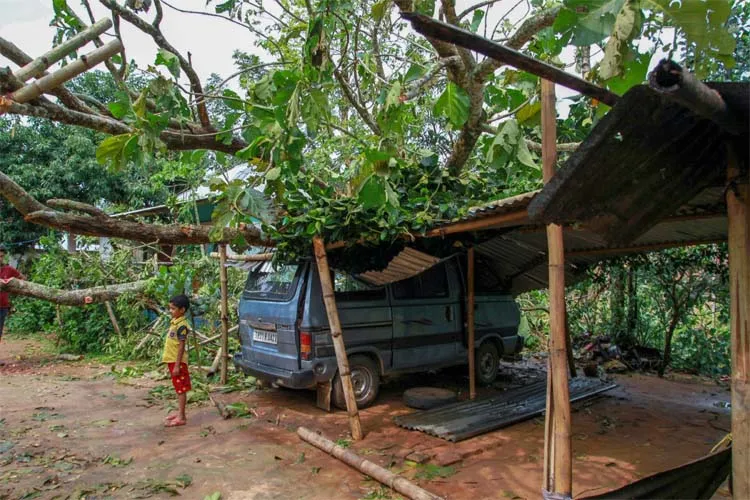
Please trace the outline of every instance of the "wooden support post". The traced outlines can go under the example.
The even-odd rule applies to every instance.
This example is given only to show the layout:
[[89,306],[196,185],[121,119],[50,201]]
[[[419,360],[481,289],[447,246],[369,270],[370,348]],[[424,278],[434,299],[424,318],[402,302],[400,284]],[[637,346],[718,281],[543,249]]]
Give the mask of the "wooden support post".
[[324,242],[320,237],[314,237],[313,242],[315,256],[325,305],[338,366],[339,375],[341,380],[347,408],[352,436],[355,440],[361,440],[363,436],[355,395],[352,383],[348,360],[334,294],[334,290]]
[[472,247],[468,249],[467,262],[468,275],[467,280],[467,290],[468,294],[467,307],[468,352],[469,376],[469,397],[473,400],[476,396],[476,381],[475,358],[475,249]]
[[565,314],[565,329],[566,351],[569,369],[571,378],[577,378],[577,373],[576,369],[572,343],[572,337],[569,325],[568,316],[567,305],[566,303]]
[[[550,434],[544,438],[553,438],[552,443],[545,444],[545,466],[548,476],[545,480],[545,485],[553,487],[553,492],[570,498],[572,490],[572,466],[570,406],[566,344],[565,279],[563,232],[562,226],[554,224],[547,225],[549,272],[550,327],[548,385],[552,390],[552,397],[548,399],[548,416],[551,420]],[[545,184],[554,176],[557,152],[556,147],[556,125],[555,92],[554,83],[542,79],[542,145],[543,175]]]
[[[228,342],[229,328],[228,305],[227,276],[226,262],[227,258],[226,243],[219,246],[220,254],[220,276],[221,298],[221,322],[222,326],[221,345],[220,351],[224,354],[228,353]],[[228,368],[227,355],[221,355],[220,368],[220,380],[221,384],[227,384],[227,372]]]
[[750,498],[750,414],[750,348],[750,188],[746,177],[743,181],[738,179],[740,174],[737,155],[730,146],[728,176],[731,184],[726,192],[728,220],[730,292],[731,368],[731,426],[733,443],[732,450],[732,475],[733,497],[739,499]]

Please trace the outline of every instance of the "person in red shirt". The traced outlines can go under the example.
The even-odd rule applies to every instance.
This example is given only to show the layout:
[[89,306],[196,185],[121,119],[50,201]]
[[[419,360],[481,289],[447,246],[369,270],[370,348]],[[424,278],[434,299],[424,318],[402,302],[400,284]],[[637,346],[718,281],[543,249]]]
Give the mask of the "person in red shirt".
[[[6,259],[6,249],[0,246],[0,281],[6,283],[11,279],[15,278],[25,280],[25,277],[13,267],[5,263]],[[9,295],[7,292],[0,292],[0,341],[1,341],[3,333],[5,321],[9,315],[11,310],[11,305]]]

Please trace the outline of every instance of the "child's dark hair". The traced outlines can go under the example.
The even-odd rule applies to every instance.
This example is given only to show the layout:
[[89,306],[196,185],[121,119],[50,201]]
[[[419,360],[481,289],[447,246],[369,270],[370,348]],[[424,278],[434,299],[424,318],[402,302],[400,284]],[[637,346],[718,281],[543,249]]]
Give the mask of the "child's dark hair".
[[183,294],[174,296],[170,299],[169,303],[179,308],[187,310],[190,304],[187,296]]

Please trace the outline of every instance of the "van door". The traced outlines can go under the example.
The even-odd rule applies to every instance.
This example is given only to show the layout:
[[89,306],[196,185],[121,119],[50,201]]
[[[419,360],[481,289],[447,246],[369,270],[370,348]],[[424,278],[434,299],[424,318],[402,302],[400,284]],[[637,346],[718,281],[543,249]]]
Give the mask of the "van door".
[[394,283],[390,286],[393,323],[393,366],[395,370],[428,367],[455,362],[462,336],[462,322],[460,314],[460,294],[455,266],[449,261],[438,265],[413,278]]

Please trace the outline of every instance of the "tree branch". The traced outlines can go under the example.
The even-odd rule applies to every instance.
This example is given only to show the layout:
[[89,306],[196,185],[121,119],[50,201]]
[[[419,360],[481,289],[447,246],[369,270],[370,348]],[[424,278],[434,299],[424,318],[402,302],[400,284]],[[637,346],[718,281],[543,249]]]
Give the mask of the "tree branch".
[[[552,26],[562,6],[556,6],[540,12],[532,17],[527,19],[508,41],[505,45],[515,50],[519,50],[528,42],[540,31],[548,27]],[[478,64],[474,72],[474,80],[482,82],[486,82],[489,77],[504,64],[490,58],[488,58]]]
[[[145,224],[112,217],[104,217],[72,214],[55,211],[36,200],[4,173],[0,172],[0,194],[19,210],[26,221],[51,228],[81,235],[119,238],[147,243],[158,242],[162,244],[184,245],[209,243],[212,226],[168,225]],[[221,242],[230,242],[238,238],[244,238],[247,244],[261,246],[274,246],[272,243],[263,238],[259,230],[251,226],[247,226],[240,229],[225,228]]]
[[149,284],[151,280],[145,280],[121,284],[109,285],[69,291],[53,288],[32,282],[12,278],[7,281],[0,280],[0,292],[36,298],[61,305],[74,306],[82,306],[94,303],[102,303],[114,300],[119,296],[126,293],[142,293]]
[[456,16],[459,21],[474,11],[481,9],[487,6],[492,5],[502,0],[486,0],[474,5],[467,8]]
[[437,80],[440,72],[444,67],[461,64],[461,60],[460,56],[452,56],[448,58],[439,60],[435,66],[422,78],[413,83],[404,95],[404,100],[409,100],[415,98],[421,93],[422,89],[431,85]]
[[56,209],[75,211],[84,213],[96,217],[110,217],[104,211],[92,205],[85,203],[72,200],[62,199],[51,199],[47,201],[47,206]]
[[[202,85],[200,79],[189,61],[168,42],[159,28],[145,21],[133,12],[121,6],[114,0],[100,0],[100,2],[111,10],[116,15],[118,15],[143,32],[151,36],[155,43],[161,48],[173,54],[177,57],[181,67],[190,82],[194,93],[199,94],[203,94]],[[199,121],[206,128],[211,129],[212,127],[207,110],[205,100],[199,97],[196,101]]]
[[344,77],[340,70],[336,69],[334,71],[334,75],[342,89],[343,93],[355,109],[365,123],[375,135],[381,135],[381,130],[371,115],[361,102],[357,98],[348,82]]

